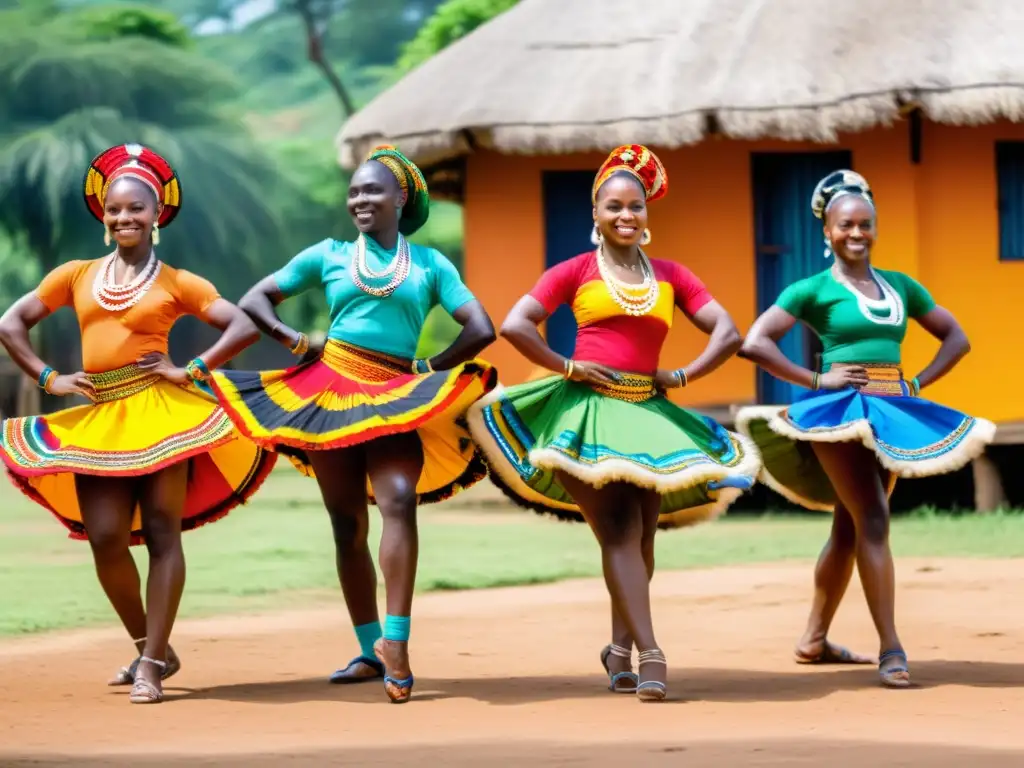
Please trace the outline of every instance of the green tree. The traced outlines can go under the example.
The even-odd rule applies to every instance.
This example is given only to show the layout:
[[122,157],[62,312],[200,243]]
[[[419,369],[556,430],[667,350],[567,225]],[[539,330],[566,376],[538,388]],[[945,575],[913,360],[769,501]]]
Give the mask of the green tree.
[[404,46],[398,62],[399,69],[404,72],[412,70],[454,42],[467,35],[478,27],[517,4],[519,0],[446,0],[420,28],[415,37]]
[[[274,194],[282,194],[275,166],[242,129],[238,116],[223,106],[236,98],[232,79],[195,54],[164,42],[132,34],[112,43],[88,40],[83,27],[60,17],[43,27],[14,24],[7,14],[0,14],[6,41],[0,52],[0,227],[36,261],[42,274],[71,258],[94,258],[103,252],[103,227],[88,214],[82,200],[82,180],[89,161],[99,152],[115,144],[136,141],[152,147],[167,157],[182,177],[184,206],[175,224],[162,239],[162,254],[170,263],[195,270],[213,280],[229,298],[236,297],[263,269],[264,262],[280,253],[281,227],[274,209]],[[43,324],[40,345],[56,366],[74,365],[73,348],[60,337],[77,337],[68,322]]]
[[143,6],[120,5],[116,6],[105,5],[92,7],[85,7],[81,10],[56,16],[54,23],[68,28],[65,35],[98,42],[108,42],[127,37],[140,37],[180,48],[191,48],[192,40],[188,28],[182,24],[174,13]]

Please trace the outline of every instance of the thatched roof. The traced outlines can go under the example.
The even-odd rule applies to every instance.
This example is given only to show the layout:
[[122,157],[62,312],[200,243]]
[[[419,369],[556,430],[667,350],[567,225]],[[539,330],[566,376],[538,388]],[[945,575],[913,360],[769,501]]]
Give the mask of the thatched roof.
[[860,0],[850,3],[798,0],[524,0],[520,4],[473,32],[415,70],[352,117],[339,135],[340,161],[349,168],[374,144],[388,140],[422,163],[428,163],[466,153],[476,145],[510,153],[541,153],[604,150],[621,143],[639,142],[668,148],[698,142],[711,130],[735,138],[774,137],[832,142],[840,131],[856,131],[893,121],[904,108],[918,106],[929,120],[960,124],[1024,118],[1024,0]]

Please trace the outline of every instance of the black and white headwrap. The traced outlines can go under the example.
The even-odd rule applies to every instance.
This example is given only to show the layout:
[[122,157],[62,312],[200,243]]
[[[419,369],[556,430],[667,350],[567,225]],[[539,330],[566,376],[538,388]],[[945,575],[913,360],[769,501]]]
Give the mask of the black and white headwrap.
[[866,179],[862,176],[850,170],[838,170],[829,174],[818,183],[813,192],[811,202],[812,212],[816,218],[823,220],[834,202],[841,197],[847,195],[854,195],[866,200],[874,209],[875,205],[873,195]]

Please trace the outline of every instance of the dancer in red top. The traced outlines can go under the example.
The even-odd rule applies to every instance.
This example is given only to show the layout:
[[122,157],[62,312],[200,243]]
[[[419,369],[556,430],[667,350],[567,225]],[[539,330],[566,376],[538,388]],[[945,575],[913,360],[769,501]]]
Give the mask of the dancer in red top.
[[[646,205],[667,192],[666,174],[658,158],[645,147],[634,145],[617,148],[601,168],[594,185],[595,249],[546,271],[532,291],[518,302],[504,322],[502,332],[531,362],[561,374],[493,392],[469,409],[470,429],[490,464],[492,480],[513,499],[526,507],[590,525],[601,545],[605,578],[613,601],[613,641],[601,654],[613,691],[635,693],[643,700],[660,700],[666,696],[667,663],[654,638],[648,584],[654,569],[653,537],[657,528],[689,525],[715,517],[753,483],[761,466],[758,453],[751,442],[709,419],[671,403],[664,393],[712,372],[739,348],[740,336],[729,316],[692,272],[676,262],[649,259],[640,246],[649,241]],[[685,368],[658,369],[660,352],[677,309],[710,338],[706,349]],[[563,303],[571,306],[579,327],[573,358],[565,358],[550,349],[536,328]],[[631,672],[632,645],[639,649],[640,678]]]

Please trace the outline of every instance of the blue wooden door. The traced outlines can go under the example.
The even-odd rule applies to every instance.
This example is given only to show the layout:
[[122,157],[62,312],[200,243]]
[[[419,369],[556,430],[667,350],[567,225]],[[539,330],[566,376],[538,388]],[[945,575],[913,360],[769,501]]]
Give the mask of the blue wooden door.
[[[833,170],[852,167],[852,155],[847,151],[799,153],[753,153],[751,166],[755,225],[758,314],[770,307],[783,289],[793,282],[821,271],[831,264],[824,257],[824,242],[821,222],[812,215],[810,207],[811,196],[818,181]],[[801,323],[779,340],[779,347],[792,362],[816,369],[820,343],[815,335]],[[806,390],[775,378],[765,371],[758,369],[757,389],[759,402],[770,404],[788,404]]]
[[[594,248],[590,236],[593,226],[593,208],[590,197],[594,173],[589,171],[544,171],[542,177],[542,187],[545,241],[545,269],[549,268]],[[574,351],[577,326],[569,306],[562,306],[547,320],[545,336],[552,349],[564,356],[571,356]]]

